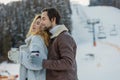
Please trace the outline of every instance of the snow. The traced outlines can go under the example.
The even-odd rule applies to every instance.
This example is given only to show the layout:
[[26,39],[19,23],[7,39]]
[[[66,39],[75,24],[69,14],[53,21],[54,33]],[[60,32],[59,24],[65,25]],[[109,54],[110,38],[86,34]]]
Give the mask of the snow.
[[[78,76],[79,80],[120,80],[120,75],[119,77],[120,71],[120,25],[119,21],[120,17],[120,10],[116,8],[107,6],[86,7],[84,5],[84,7],[80,5],[71,3],[71,7],[73,12],[72,16],[73,28],[72,36],[73,36],[77,44],[77,59],[76,57],[78,68]],[[4,62],[4,63],[0,65],[0,69],[4,69],[8,70],[12,74],[18,74],[19,72],[19,64],[8,64]],[[93,38],[92,33],[89,32],[90,29],[91,31],[92,26],[87,24],[87,19],[99,19],[100,21],[100,23],[95,25],[95,28],[96,46],[93,46]],[[102,30],[106,35],[106,39],[100,39],[96,38],[98,37],[99,29],[98,31],[99,26],[102,26],[103,30]],[[116,35],[110,35],[111,31],[117,32],[116,33]],[[113,29],[114,27],[115,25],[115,29]]]
[[[86,44],[80,45],[78,45],[77,57],[78,69],[78,74],[79,80],[120,80],[119,73],[120,75],[120,52],[116,50],[116,49],[111,46],[104,44],[98,43],[97,47],[92,47],[91,44],[87,43]],[[95,57],[90,56],[86,56],[86,54],[93,54],[94,56]]]
[[90,1],[91,0],[69,0],[73,3],[77,3],[78,5],[78,3],[84,6],[89,5]]
[[[107,6],[97,6],[95,7],[84,7],[85,14],[86,13],[89,17],[90,18],[99,18],[103,23],[104,24],[109,24],[107,25],[114,24],[119,25],[120,23],[119,24],[120,14],[120,10],[116,8]],[[107,29],[109,27],[108,25]],[[114,20],[115,20],[115,21],[114,22]]]
[[[17,64],[7,63],[6,61],[0,64],[0,72],[1,74],[8,76],[11,75],[18,75],[18,76],[17,80],[19,79],[19,64]],[[8,71],[8,73],[5,73],[4,71]],[[2,74],[1,72],[2,71],[4,72]],[[8,74],[9,73],[11,74]]]
[[[72,34],[77,44],[77,56],[78,74],[79,80],[120,80],[119,73],[120,75],[120,42],[119,44],[120,38],[120,25],[119,21],[120,17],[120,10],[116,8],[108,6],[104,6],[88,7],[82,6],[78,4],[74,4],[74,2],[71,7],[73,12],[72,18],[73,26],[73,30]],[[96,19],[100,20],[100,23],[95,25],[95,30],[96,46],[93,46],[93,37],[92,33],[88,32],[92,29],[92,26],[87,24],[87,20],[90,19]],[[100,39],[96,38],[98,37],[99,29],[98,31],[99,26],[102,26],[102,33],[103,31],[106,35],[106,39]],[[111,31],[115,31],[112,33],[116,33],[117,34],[111,35],[110,36]],[[115,25],[115,30],[114,28]]]

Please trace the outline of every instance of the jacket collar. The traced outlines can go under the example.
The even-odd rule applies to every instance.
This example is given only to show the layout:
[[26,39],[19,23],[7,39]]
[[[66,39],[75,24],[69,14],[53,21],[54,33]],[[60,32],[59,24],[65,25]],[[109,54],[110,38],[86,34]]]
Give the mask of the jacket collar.
[[30,42],[33,35],[30,36],[25,39],[25,43],[28,44]]
[[58,36],[61,32],[65,31],[69,31],[68,30],[65,26],[66,25],[59,25],[55,26],[50,32],[52,33],[51,39]]

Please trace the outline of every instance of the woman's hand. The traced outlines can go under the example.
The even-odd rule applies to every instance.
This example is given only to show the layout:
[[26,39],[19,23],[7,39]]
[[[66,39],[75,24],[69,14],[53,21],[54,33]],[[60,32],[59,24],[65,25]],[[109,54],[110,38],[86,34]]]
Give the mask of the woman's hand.
[[40,56],[34,55],[30,55],[30,59],[29,57],[30,62],[36,65],[38,65],[42,66],[42,62],[43,60]]
[[10,50],[9,52],[8,50],[8,58],[13,61],[13,62],[18,63],[19,57],[19,51],[14,51]]

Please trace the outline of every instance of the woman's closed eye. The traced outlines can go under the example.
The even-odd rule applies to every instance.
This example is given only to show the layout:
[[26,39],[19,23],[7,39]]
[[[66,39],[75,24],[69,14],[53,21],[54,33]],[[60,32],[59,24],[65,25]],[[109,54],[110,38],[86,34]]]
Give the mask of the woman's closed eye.
[[37,25],[41,25],[40,24],[39,20],[38,22],[36,22]]

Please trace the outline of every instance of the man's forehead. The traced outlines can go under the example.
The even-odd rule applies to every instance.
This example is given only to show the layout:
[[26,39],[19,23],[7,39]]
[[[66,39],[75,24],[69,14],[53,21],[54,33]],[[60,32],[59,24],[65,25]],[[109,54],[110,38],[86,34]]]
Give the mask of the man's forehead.
[[42,12],[41,16],[44,17],[42,16],[47,16],[47,12]]

